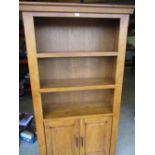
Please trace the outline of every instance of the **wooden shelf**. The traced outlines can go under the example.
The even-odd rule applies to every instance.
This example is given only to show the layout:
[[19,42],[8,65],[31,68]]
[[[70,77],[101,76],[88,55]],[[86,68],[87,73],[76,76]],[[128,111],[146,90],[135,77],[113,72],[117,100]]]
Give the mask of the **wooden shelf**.
[[116,51],[88,51],[90,52],[84,51],[85,52],[80,51],[77,51],[73,52],[43,52],[37,53],[37,57],[40,58],[45,58],[60,57],[91,57],[98,56],[96,57],[103,56],[117,56],[118,54],[118,52]]
[[111,89],[115,88],[114,80],[107,78],[106,79],[100,78],[88,78],[86,79],[70,79],[54,80],[42,80],[41,83],[40,93],[57,92],[74,91],[91,90],[109,89]]
[[53,103],[43,104],[44,118],[45,119],[55,118],[59,117],[63,117],[80,116],[80,118],[82,114],[84,116],[87,115],[94,115],[105,114],[112,115],[112,106],[109,105],[111,104],[100,102],[93,103],[87,102],[89,103],[78,103],[72,104],[74,103],[68,103],[60,105],[60,104],[58,105]]

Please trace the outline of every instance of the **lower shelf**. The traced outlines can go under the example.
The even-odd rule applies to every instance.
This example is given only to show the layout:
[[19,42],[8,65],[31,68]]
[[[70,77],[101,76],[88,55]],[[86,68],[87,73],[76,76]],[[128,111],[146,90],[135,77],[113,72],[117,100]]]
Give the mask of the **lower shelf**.
[[41,93],[54,92],[59,92],[72,91],[89,90],[94,90],[107,89],[111,89],[115,88],[115,86],[114,81],[110,78],[86,78],[84,79],[69,79],[53,80],[42,80],[41,83],[41,87],[40,91]]
[[92,103],[88,102],[90,103],[79,103],[75,104],[71,103],[68,103],[67,106],[63,104],[64,105],[56,105],[52,103],[53,104],[45,104],[43,105],[44,119],[56,118],[60,117],[64,117],[79,116],[89,115],[104,114],[112,114],[112,106],[106,103],[100,103],[102,102],[96,103]]

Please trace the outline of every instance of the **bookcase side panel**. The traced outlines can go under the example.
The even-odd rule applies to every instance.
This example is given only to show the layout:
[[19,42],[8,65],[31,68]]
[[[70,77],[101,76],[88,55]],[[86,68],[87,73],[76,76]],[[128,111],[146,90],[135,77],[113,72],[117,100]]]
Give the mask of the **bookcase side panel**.
[[23,12],[23,18],[25,35],[27,52],[28,56],[28,61],[30,76],[31,85],[33,101],[33,105],[34,109],[35,117],[37,132],[38,141],[39,143],[40,155],[46,155],[46,150],[45,139],[43,122],[42,105],[41,100],[41,96],[39,91],[40,87],[39,80],[38,67],[36,54],[36,50],[34,26],[33,17],[31,13]]
[[123,80],[124,70],[125,57],[126,49],[127,37],[128,25],[129,19],[129,15],[122,15],[122,17],[120,19],[120,29],[119,33],[118,48],[118,54],[116,68],[116,72],[115,79],[116,87],[114,91],[114,96],[113,113],[114,115],[113,120],[112,135],[111,140],[111,144],[110,155],[115,155],[117,139],[118,130],[119,122],[119,117],[121,101],[122,89]]

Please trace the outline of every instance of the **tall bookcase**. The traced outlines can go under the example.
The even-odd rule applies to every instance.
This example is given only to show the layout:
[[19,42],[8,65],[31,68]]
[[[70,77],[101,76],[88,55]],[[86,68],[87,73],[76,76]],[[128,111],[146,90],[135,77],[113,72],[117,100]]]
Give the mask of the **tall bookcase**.
[[117,5],[105,5],[53,3],[20,2],[20,11],[22,11],[24,25],[30,75],[35,116],[37,131],[40,153],[40,155],[115,155],[119,117],[121,96],[123,77],[128,25],[129,15],[133,13],[133,6]]

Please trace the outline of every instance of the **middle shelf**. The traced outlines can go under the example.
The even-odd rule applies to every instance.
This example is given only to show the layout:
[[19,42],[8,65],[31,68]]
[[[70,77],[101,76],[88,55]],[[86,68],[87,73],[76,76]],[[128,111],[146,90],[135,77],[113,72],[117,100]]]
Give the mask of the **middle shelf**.
[[38,52],[37,54],[37,58],[47,58],[62,57],[92,57],[96,56],[94,57],[110,56],[117,56],[118,54],[118,52],[116,51],[74,51],[64,52],[60,52],[56,51],[58,52]]
[[90,90],[94,90],[107,89],[111,89],[115,88],[115,85],[113,80],[109,78],[86,78],[84,79],[69,79],[51,80],[41,80],[40,87],[41,87],[40,90],[41,93],[54,92],[58,92],[73,91]]
[[54,58],[40,59],[38,60],[40,83],[40,92],[42,93],[55,92],[76,91],[89,90],[110,89],[114,89],[115,87],[115,80],[116,62],[117,58],[115,57],[87,57],[83,58],[77,57],[79,58]]

